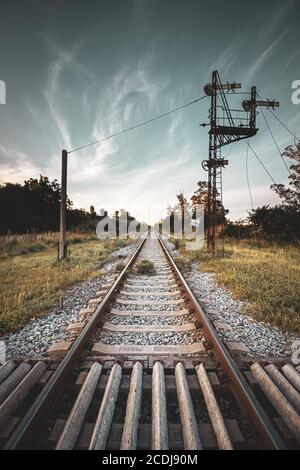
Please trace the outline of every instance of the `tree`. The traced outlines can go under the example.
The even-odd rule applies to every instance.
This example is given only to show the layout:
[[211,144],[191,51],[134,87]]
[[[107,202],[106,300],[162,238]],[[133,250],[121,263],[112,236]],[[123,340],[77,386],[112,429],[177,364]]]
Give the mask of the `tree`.
[[282,201],[282,206],[287,207],[294,210],[299,213],[300,209],[300,140],[294,147],[291,145],[286,148],[282,155],[294,162],[290,167],[291,173],[289,177],[290,182],[288,188],[282,184],[275,184],[270,187],[279,195],[279,196]]
[[91,205],[90,208],[90,215],[92,219],[96,219],[97,215],[97,214],[93,205]]
[[[195,208],[196,205],[204,205],[205,224],[205,228],[207,227],[208,213],[208,183],[205,181],[199,181],[197,184],[198,187],[191,198],[192,204]],[[217,199],[217,204],[216,225],[224,225],[226,222],[226,215],[229,211],[225,209],[221,201]]]
[[204,205],[205,212],[207,212],[208,204],[208,185],[206,181],[199,181],[197,184],[197,189],[194,193],[191,199],[193,205]]
[[[59,228],[59,218],[61,194],[61,189],[57,180],[50,181],[48,177],[40,175],[39,179],[31,178],[25,181],[23,185],[19,184],[7,183],[0,187],[0,233],[5,234],[9,232],[14,233],[39,232],[46,231],[57,231]],[[81,227],[85,226],[89,230],[94,229],[96,222],[95,217],[82,209],[73,209],[71,200],[67,198],[67,229]]]
[[187,200],[185,196],[183,191],[180,191],[178,195],[177,193],[177,198],[179,202],[180,211],[181,217],[181,230],[183,237],[184,235],[184,221],[185,211],[187,208]]
[[226,226],[223,232],[223,234],[229,237],[232,237],[240,239],[245,239],[250,238],[253,234],[253,227],[249,222],[249,218],[246,220],[240,219],[237,221],[227,221]]
[[253,210],[249,214],[248,219],[254,229],[253,234],[262,236],[268,239],[282,241],[291,241],[300,237],[300,213],[295,213],[293,208],[282,206],[269,207],[268,204]]
[[[57,230],[58,226],[60,197],[61,197],[60,187],[56,180],[51,181],[46,177],[40,175],[40,179],[31,179],[24,181],[24,185],[18,184],[7,183],[0,187],[0,233],[6,233],[9,231],[17,233],[23,233],[27,231]],[[67,205],[70,206],[70,200]]]

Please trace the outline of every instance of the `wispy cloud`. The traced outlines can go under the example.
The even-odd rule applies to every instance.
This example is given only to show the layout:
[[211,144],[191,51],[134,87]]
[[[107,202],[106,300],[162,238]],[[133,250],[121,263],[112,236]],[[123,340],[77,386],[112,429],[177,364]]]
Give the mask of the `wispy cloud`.
[[[209,78],[209,69],[218,69],[223,79],[242,81],[245,90],[252,79],[260,87],[269,86],[270,79],[281,102],[279,117],[296,132],[298,109],[287,99],[285,103],[281,96],[289,97],[290,85],[280,73],[294,77],[299,56],[292,39],[296,29],[297,1],[276,2],[275,8],[261,8],[257,22],[248,21],[245,26],[243,15],[237,21],[235,31],[221,27],[206,47],[202,47],[209,32],[211,17],[211,4],[200,8],[206,28],[199,28],[199,9],[183,3],[171,13],[162,5],[160,15],[147,0],[135,0],[129,9],[123,8],[124,18],[117,19],[115,10],[108,5],[99,7],[101,22],[93,9],[90,20],[68,30],[68,35],[62,35],[67,10],[63,8],[62,16],[47,17],[39,26],[44,35],[51,34],[52,40],[45,36],[46,50],[33,47],[29,58],[30,68],[36,72],[23,89],[29,102],[9,116],[13,109],[12,102],[5,107],[0,151],[2,178],[18,181],[40,173],[59,178],[61,147],[71,149],[102,138],[181,105],[202,94],[202,87]],[[138,210],[152,212],[151,220],[155,221],[167,204],[175,202],[177,190],[182,189],[189,195],[195,191],[197,180],[208,178],[199,162],[207,155],[207,129],[198,129],[198,123],[206,121],[209,100],[186,110],[180,111],[132,132],[70,155],[68,161],[68,193],[76,206],[88,208],[90,204],[110,210],[123,207],[138,215]],[[231,152],[228,146],[223,156],[230,159],[230,165],[224,176],[224,194],[226,205],[233,209],[231,215],[243,213],[250,205],[245,177],[245,166],[240,157],[245,154],[245,149]],[[253,141],[253,146],[276,180],[286,182],[286,171],[262,120],[257,119],[261,131]],[[252,155],[250,173],[255,205],[266,202],[275,195],[269,191],[269,177]],[[276,120],[271,120],[280,149],[293,140]],[[23,63],[22,50],[12,50],[16,57],[15,64],[21,67]],[[28,27],[28,44],[33,45],[35,30]],[[42,85],[42,95],[40,81],[46,72],[47,76]],[[198,46],[199,52],[196,59],[194,52]],[[12,68],[8,58],[7,71]],[[235,96],[240,108],[240,96]],[[249,70],[243,81],[246,66]]]
[[298,48],[288,59],[286,63],[282,67],[280,71],[280,75],[283,75],[287,71],[289,67],[295,60],[300,54],[300,49]]
[[[156,56],[151,48],[150,52],[145,54],[137,60],[136,65],[123,67],[117,71],[110,81],[99,90],[97,98],[93,100],[94,112],[93,110],[94,117],[91,126],[91,132],[90,141],[94,140],[96,141],[137,123],[143,120],[148,113],[150,117],[160,92],[164,90],[168,84],[168,76],[161,79],[153,79],[151,73],[151,66]],[[83,170],[85,176],[91,175],[101,175],[110,164],[105,161],[119,150],[119,144],[117,139],[108,140],[89,148],[85,155],[86,160],[88,164]],[[86,92],[85,97],[86,108],[91,109],[91,105]],[[74,161],[80,161],[80,157],[75,154]],[[83,174],[79,172],[76,177],[80,178]]]
[[168,77],[154,79],[151,75],[151,64],[154,59],[153,50],[139,58],[136,65],[124,67],[117,72],[109,83],[101,91],[97,103],[97,108],[94,122],[92,135],[96,138],[103,136],[103,131],[110,133],[116,132],[121,129],[126,125],[131,125],[135,124],[141,119],[145,117],[145,112],[151,111],[154,104],[157,100],[159,93],[165,89],[169,82]]
[[266,47],[264,51],[260,54],[251,67],[244,78],[243,82],[245,83],[245,86],[247,86],[255,76],[262,67],[267,63],[274,53],[275,53],[276,49],[286,35],[287,34],[287,30],[285,30],[274,40],[268,45],[270,46]]
[[[49,68],[49,77],[45,88],[44,93],[49,109],[50,115],[57,129],[59,137],[59,145],[71,150],[72,146],[71,133],[68,121],[66,117],[67,113],[63,109],[66,99],[71,99],[71,95],[69,83],[65,78],[65,74],[70,72],[75,76],[82,78],[84,84],[88,82],[89,86],[95,81],[95,77],[88,68],[79,61],[77,56],[83,45],[82,41],[77,42],[71,50],[66,50],[53,41],[48,38],[45,40],[55,56],[55,60],[51,64]],[[85,99],[83,94],[83,101]]]
[[272,14],[269,15],[262,25],[259,33],[256,38],[258,44],[269,42],[277,33],[281,28],[282,24],[291,11],[293,6],[295,5],[295,0],[286,0],[282,3],[282,7],[277,10],[272,10]]
[[71,63],[72,59],[72,54],[62,53],[58,59],[51,65],[50,70],[49,78],[47,87],[44,93],[49,107],[50,114],[56,126],[61,138],[61,146],[62,146],[68,149],[72,148],[69,127],[65,118],[60,108],[61,108],[59,97],[61,95],[60,88],[60,79],[65,68]]
[[243,45],[242,38],[239,37],[234,40],[232,44],[231,44],[226,48],[224,50],[214,63],[210,67],[210,73],[214,70],[219,70],[221,74],[225,74],[225,75],[229,73],[234,63],[238,60],[239,54]]
[[182,115],[183,114],[176,114],[178,115],[173,116],[170,124],[168,130],[168,141],[169,145],[174,145],[174,143],[180,139],[182,143],[182,132],[184,125],[184,121]]

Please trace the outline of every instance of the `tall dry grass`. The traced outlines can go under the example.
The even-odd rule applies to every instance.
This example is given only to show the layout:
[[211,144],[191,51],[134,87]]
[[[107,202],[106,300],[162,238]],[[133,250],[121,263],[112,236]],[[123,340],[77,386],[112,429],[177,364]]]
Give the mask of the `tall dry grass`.
[[245,311],[252,315],[255,319],[269,323],[282,329],[282,330],[300,334],[300,245],[283,245],[264,243],[225,241],[225,256],[213,259],[203,251],[197,252],[189,252],[181,248],[181,255],[191,262],[196,262],[201,270],[213,272],[219,284],[228,287],[232,294],[240,299],[252,303]]
[[2,334],[17,330],[30,320],[44,315],[63,295],[66,290],[75,283],[101,275],[101,269],[104,263],[110,259],[110,253],[129,242],[118,240],[94,240],[80,239],[79,243],[74,236],[73,243],[69,245],[69,258],[61,262],[58,261],[56,248],[46,245],[42,251],[35,252],[31,251],[25,254],[10,255],[0,259],[0,333]]

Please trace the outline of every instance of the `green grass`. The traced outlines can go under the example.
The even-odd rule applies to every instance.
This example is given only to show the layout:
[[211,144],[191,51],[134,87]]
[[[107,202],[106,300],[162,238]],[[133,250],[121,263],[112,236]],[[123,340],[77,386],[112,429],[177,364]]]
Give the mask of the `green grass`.
[[197,262],[200,270],[214,272],[219,284],[227,287],[234,296],[242,300],[251,302],[251,306],[247,307],[245,312],[251,314],[255,319],[269,323],[286,331],[300,334],[300,247],[295,245],[284,246],[264,243],[225,241],[225,256],[213,259],[204,250],[196,252],[186,251],[181,247],[180,254],[191,262]]
[[0,260],[0,334],[18,330],[29,320],[43,316],[63,295],[70,286],[78,282],[100,276],[103,264],[110,259],[110,254],[115,250],[129,243],[122,240],[90,240],[80,236],[80,243],[74,241],[77,237],[71,237],[72,242],[68,247],[69,258],[62,261],[57,261],[57,249],[48,245],[38,252],[34,249],[16,256],[10,254]]
[[[59,233],[51,233],[31,235],[24,235],[0,236],[0,260],[15,256],[28,254],[30,253],[43,251],[50,247],[57,248]],[[96,236],[91,233],[68,233],[68,245],[82,243],[88,241],[97,240]]]

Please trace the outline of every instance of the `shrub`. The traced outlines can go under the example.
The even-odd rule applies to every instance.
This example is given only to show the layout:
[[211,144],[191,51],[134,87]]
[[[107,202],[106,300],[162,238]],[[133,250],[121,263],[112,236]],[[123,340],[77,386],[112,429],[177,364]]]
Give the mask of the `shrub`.
[[8,251],[13,250],[13,249],[18,247],[19,246],[19,242],[16,240],[11,240],[6,243],[6,248],[7,246]]
[[137,267],[137,274],[142,275],[147,275],[152,276],[156,274],[156,271],[153,263],[147,260],[143,259],[144,260],[141,260]]
[[43,243],[35,243],[28,245],[24,248],[29,252],[33,252],[33,253],[42,251],[46,249],[46,245]]
[[174,246],[177,251],[180,247],[180,240],[179,239],[175,239],[174,242]]
[[73,237],[75,238],[71,239],[70,243],[76,244],[81,243],[84,241],[83,239],[78,237]]
[[191,270],[191,261],[186,258],[182,256],[178,256],[177,258],[176,256],[175,262],[179,270],[183,272],[187,272]]
[[124,263],[120,262],[116,265],[116,268],[115,268],[117,272],[121,272],[125,267]]

